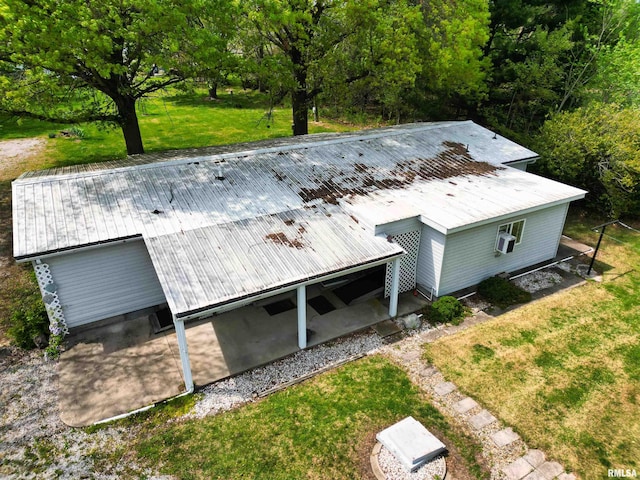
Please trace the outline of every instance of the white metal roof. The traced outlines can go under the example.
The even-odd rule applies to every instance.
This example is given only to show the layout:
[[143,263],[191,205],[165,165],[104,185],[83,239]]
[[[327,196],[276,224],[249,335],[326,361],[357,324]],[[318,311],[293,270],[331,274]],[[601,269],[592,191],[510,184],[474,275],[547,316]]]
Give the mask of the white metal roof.
[[429,124],[415,124],[348,134],[311,136],[243,146],[239,152],[227,147],[144,156],[119,162],[27,173],[13,182],[14,257],[23,260],[135,236],[143,237],[173,314],[185,316],[359,266],[380,262],[402,255],[402,248],[373,235],[373,226],[415,215],[444,234],[508,215],[581,198],[586,192],[502,165],[537,157],[534,153],[471,122],[444,122]]
[[268,291],[273,291],[350,269],[399,256],[404,253],[402,248],[379,237],[373,236],[354,219],[337,207],[304,208],[180,232],[144,238],[170,308],[178,316],[185,316],[212,309]]
[[431,124],[415,124],[336,136],[324,135],[315,143],[310,135],[302,143],[201,156],[196,151],[152,163],[147,158],[111,163],[109,170],[99,166],[28,173],[13,182],[14,256],[21,259],[137,235],[147,238],[268,215],[317,204],[339,204],[366,223],[373,224],[400,217],[405,209],[444,232],[507,214],[583,197],[584,191],[500,165],[534,157],[534,153],[471,122],[444,122]]

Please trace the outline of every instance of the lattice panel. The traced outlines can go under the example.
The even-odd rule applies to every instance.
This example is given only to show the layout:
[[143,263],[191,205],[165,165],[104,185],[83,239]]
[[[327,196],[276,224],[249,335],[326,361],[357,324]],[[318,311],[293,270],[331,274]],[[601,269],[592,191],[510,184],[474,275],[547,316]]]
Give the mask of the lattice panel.
[[[401,260],[400,265],[400,278],[399,291],[400,293],[412,290],[416,285],[416,273],[420,240],[420,230],[416,230],[392,236],[393,241],[401,246],[407,253]],[[392,275],[391,265],[387,263],[385,282],[385,297],[389,296],[391,291]]]
[[42,263],[38,264],[34,263],[34,269],[41,293],[50,321],[50,331],[55,334],[67,335],[69,332],[57,292],[57,287],[53,281],[53,277],[48,264]]

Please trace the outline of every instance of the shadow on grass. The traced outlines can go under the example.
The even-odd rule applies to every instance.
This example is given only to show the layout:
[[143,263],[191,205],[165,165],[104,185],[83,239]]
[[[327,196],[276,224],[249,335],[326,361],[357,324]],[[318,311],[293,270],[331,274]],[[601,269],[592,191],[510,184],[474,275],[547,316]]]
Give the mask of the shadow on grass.
[[4,140],[22,138],[36,137],[58,132],[70,126],[66,124],[46,122],[28,118],[22,118],[14,116],[9,116],[0,114],[0,139]]
[[253,92],[241,92],[233,94],[225,93],[220,93],[218,99],[211,99],[205,94],[191,93],[180,94],[164,97],[165,101],[175,106],[201,108],[216,108],[233,109],[237,108],[258,109],[268,109],[269,105],[269,99],[267,95]]

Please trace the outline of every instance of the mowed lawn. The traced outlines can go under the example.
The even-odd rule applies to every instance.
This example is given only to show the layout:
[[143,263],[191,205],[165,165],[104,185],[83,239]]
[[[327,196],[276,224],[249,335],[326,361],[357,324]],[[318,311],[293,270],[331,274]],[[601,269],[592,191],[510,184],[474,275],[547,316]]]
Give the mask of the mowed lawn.
[[376,433],[410,414],[440,436],[456,456],[456,478],[488,478],[487,472],[476,463],[475,457],[482,449],[463,432],[452,427],[447,421],[428,401],[402,370],[382,357],[374,356],[356,361],[304,383],[271,395],[264,399],[229,412],[199,419],[189,419],[160,424],[149,421],[155,428],[145,428],[145,423],[139,424],[143,433],[135,447],[137,464],[150,466],[157,472],[185,480],[194,479],[340,479],[373,478],[369,458],[374,445]]
[[[568,471],[574,471],[586,479],[605,478],[609,468],[640,470],[640,271],[640,234],[620,227],[609,227],[606,232],[616,239],[605,238],[595,267],[605,272],[603,283],[591,282],[584,286],[557,294],[507,313],[495,320],[427,346],[425,356],[441,369],[447,378],[456,383],[519,433],[531,448],[541,448],[552,458],[562,462]],[[598,235],[586,229],[600,222],[584,220],[571,220],[567,230],[571,236],[595,245]]]
[[[280,106],[270,109],[268,97],[258,92],[241,90],[231,93],[232,88],[219,92],[219,100],[210,100],[203,89],[185,94],[173,89],[167,92],[158,92],[138,102],[138,117],[144,145],[147,152],[199,147],[247,142],[271,138],[291,136],[291,109]],[[59,136],[60,130],[69,130],[71,125],[53,124],[34,120],[0,117],[0,140],[16,138],[41,137],[47,139],[47,150],[39,163],[31,163],[30,168],[44,168],[120,159],[127,156],[122,132],[119,128],[96,123],[78,125],[84,133],[83,138]],[[321,123],[309,122],[309,133],[334,132],[352,130],[360,127],[322,119]],[[48,138],[50,134],[59,134],[54,138]]]

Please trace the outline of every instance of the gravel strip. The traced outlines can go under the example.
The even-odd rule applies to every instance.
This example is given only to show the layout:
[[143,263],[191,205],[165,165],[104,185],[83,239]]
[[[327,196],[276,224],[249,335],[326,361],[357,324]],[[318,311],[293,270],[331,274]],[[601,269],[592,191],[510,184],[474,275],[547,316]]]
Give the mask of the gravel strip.
[[549,288],[562,282],[563,280],[562,276],[552,271],[546,270],[540,270],[518,278],[512,281],[514,284],[524,290],[530,293],[534,293],[544,289]]
[[378,463],[382,472],[383,472],[388,480],[433,480],[437,478],[442,479],[446,472],[446,465],[444,456],[439,456],[426,463],[414,472],[408,472],[405,468],[392,452],[389,451],[386,447],[382,446],[378,458]]
[[121,470],[118,466],[113,472],[102,474],[94,471],[94,463],[90,454],[95,451],[110,451],[122,443],[127,431],[112,427],[90,434],[80,429],[69,428],[59,420],[56,363],[45,361],[41,352],[22,352],[12,347],[0,348],[0,412],[0,478],[46,479],[51,478],[72,479],[87,478],[89,472],[95,472],[90,476],[97,479],[119,479]]
[[345,360],[355,355],[372,353],[378,350],[383,344],[376,333],[359,333],[301,351],[270,364],[249,371],[231,378],[212,384],[202,389],[203,398],[197,402],[193,416],[201,417],[232,409],[244,403],[251,401],[260,393],[308,374],[312,373],[325,367]]

